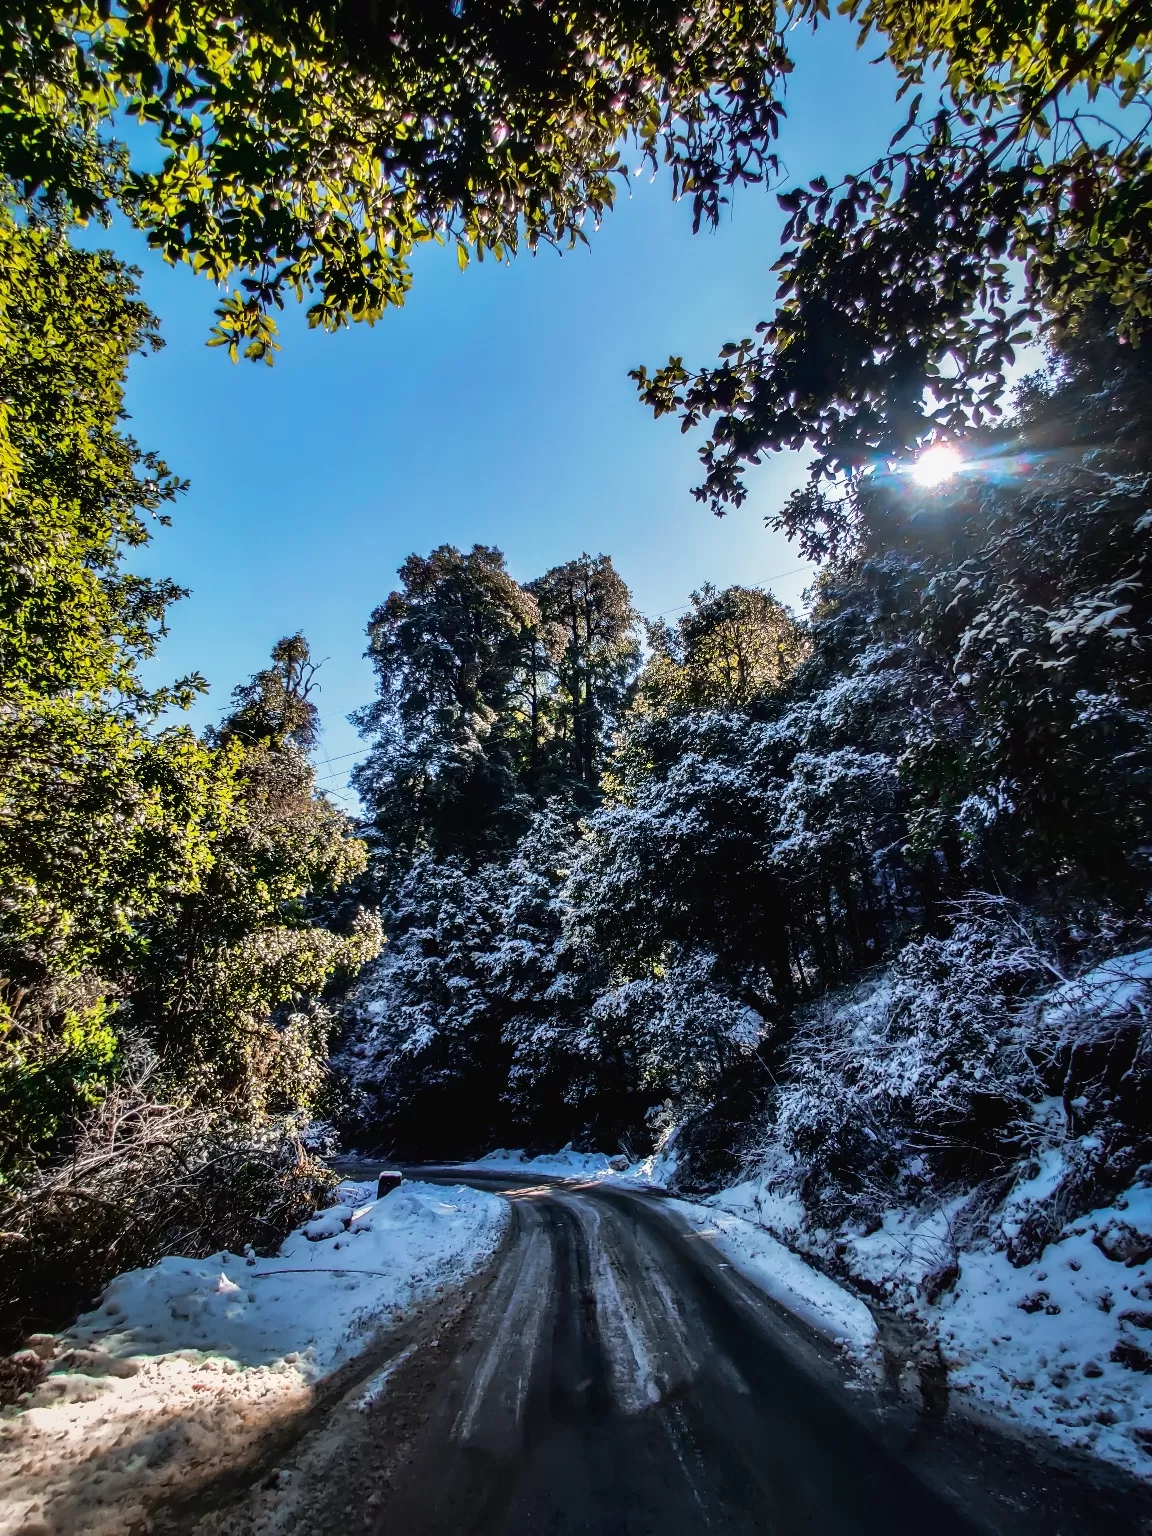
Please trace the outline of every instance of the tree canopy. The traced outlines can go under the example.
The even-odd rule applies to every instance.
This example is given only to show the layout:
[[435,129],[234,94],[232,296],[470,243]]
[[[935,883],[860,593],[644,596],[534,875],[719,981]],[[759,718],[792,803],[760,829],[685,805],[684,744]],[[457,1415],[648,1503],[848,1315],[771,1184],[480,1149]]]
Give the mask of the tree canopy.
[[[396,0],[377,10],[339,0],[222,8],[202,0],[176,0],[160,9],[141,0],[110,7],[65,1],[11,12],[0,45],[0,173],[32,205],[91,217],[118,202],[168,260],[188,262],[217,282],[241,284],[221,308],[216,341],[272,360],[271,309],[312,293],[309,323],[333,329],[352,319],[372,320],[405,297],[412,248],[431,237],[455,243],[460,259],[583,239],[582,224],[612,206],[618,178],[628,176],[620,141],[631,135],[646,158],[670,162],[676,191],[692,198],[696,219],[715,220],[726,185],[762,175],[780,116],[772,86],[788,64],[778,37],[775,4],[707,5],[690,12],[668,0],[567,1],[526,7],[513,0]],[[119,113],[135,117],[155,134],[161,153],[132,155],[111,136]]]
[[311,696],[316,687],[316,675],[320,664],[312,661],[309,644],[300,632],[277,641],[273,648],[270,667],[258,671],[248,683],[237,685],[232,694],[232,710],[212,735],[219,744],[235,739],[247,746],[265,745],[280,750],[292,746],[307,754],[319,738],[319,712]]
[[638,622],[627,587],[607,556],[583,555],[522,586],[511,576],[499,549],[477,545],[468,554],[444,545],[426,557],[412,555],[399,570],[402,586],[374,611],[369,624],[369,654],[377,674],[379,698],[354,716],[373,748],[353,774],[379,845],[403,863],[420,849],[465,858],[497,854],[519,838],[534,807],[553,795],[588,808],[597,801],[612,732],[622,713],[639,660]]
[[[772,451],[814,449],[814,476],[853,474],[909,453],[929,438],[959,436],[998,416],[1015,350],[1035,327],[1075,328],[1081,316],[1103,302],[1121,337],[1138,342],[1152,314],[1152,158],[1149,50],[1152,34],[1146,6],[1116,0],[1002,5],[998,0],[951,0],[943,5],[857,0],[844,7],[865,42],[891,61],[910,100],[907,119],[886,155],[834,186],[823,176],[778,196],[786,215],[775,310],[749,338],[725,344],[718,366],[692,371],[677,357],[655,372],[635,370],[641,395],[657,413],[678,412],[685,431],[710,423],[701,455],[707,475],[696,494],[718,512],[745,499],[744,469]],[[806,0],[792,14],[814,24],[827,13],[819,0]]]
[[743,708],[781,689],[806,654],[808,640],[795,616],[773,595],[760,589],[733,586],[721,592],[710,584],[692,594],[688,610],[671,625],[659,620],[647,627],[650,655],[638,681],[638,699],[643,707],[654,712],[712,708]]
[[613,728],[621,716],[640,658],[637,633],[639,623],[628,588],[607,555],[591,557],[585,553],[575,560],[563,563],[528,585],[538,602],[545,631],[554,637],[553,682],[550,712],[553,728],[548,761],[555,784],[575,793],[587,807],[596,800]]

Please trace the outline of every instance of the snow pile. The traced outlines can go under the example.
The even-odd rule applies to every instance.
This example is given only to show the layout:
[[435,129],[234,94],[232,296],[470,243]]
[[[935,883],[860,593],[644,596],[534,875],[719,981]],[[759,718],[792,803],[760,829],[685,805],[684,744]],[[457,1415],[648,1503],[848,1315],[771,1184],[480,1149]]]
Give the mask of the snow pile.
[[[1135,1186],[1115,1202],[1069,1222],[1035,1263],[1015,1268],[1001,1248],[974,1248],[954,1255],[955,1279],[933,1302],[921,1297],[909,1305],[937,1337],[952,1387],[1071,1446],[1100,1455],[1148,1478],[1152,1469],[1152,1188]],[[840,1249],[851,1273],[890,1288],[896,1279],[917,1290],[947,1251],[950,1222],[960,1201],[926,1217],[890,1211],[877,1232],[849,1239]],[[1035,1179],[1016,1192],[1020,1208],[1052,1186],[1060,1171],[1050,1158]]]
[[357,1354],[380,1326],[471,1273],[494,1251],[506,1227],[507,1205],[497,1197],[471,1189],[410,1183],[379,1201],[373,1184],[345,1182],[333,1206],[290,1235],[274,1259],[221,1253],[206,1259],[166,1258],[151,1268],[120,1275],[106,1290],[99,1306],[60,1338],[35,1341],[52,1370],[34,1394],[0,1420],[0,1536],[25,1532],[120,1536],[166,1496],[187,1494],[230,1467],[240,1466],[272,1430],[308,1408],[315,1383]]
[[478,1159],[472,1166],[502,1171],[513,1170],[553,1177],[569,1177],[587,1179],[612,1172],[613,1159],[606,1154],[577,1152],[569,1145],[559,1151],[529,1158],[524,1150],[498,1148]]
[[705,1205],[675,1199],[668,1204],[702,1237],[706,1238],[729,1262],[773,1300],[821,1334],[862,1360],[872,1353],[878,1332],[870,1309],[848,1290],[819,1272],[761,1227],[723,1208],[719,1197]]
[[339,1186],[337,1203],[288,1236],[276,1258],[239,1257],[224,1253],[205,1259],[165,1258],[151,1268],[122,1275],[109,1285],[97,1310],[79,1319],[68,1337],[83,1346],[96,1344],[117,1358],[192,1349],[225,1355],[240,1364],[265,1364],[290,1354],[298,1370],[313,1381],[347,1358],[388,1312],[402,1310],[440,1283],[474,1267],[478,1257],[491,1251],[502,1227],[505,1207],[497,1198],[474,1190],[409,1183],[383,1200],[376,1200],[374,1183],[347,1182]]
[[631,1161],[622,1155],[614,1156],[597,1152],[586,1153],[575,1151],[570,1144],[558,1151],[529,1158],[523,1149],[496,1149],[470,1164],[459,1167],[537,1175],[546,1178],[572,1179],[587,1182],[604,1183],[634,1188],[666,1188],[671,1184],[676,1165],[674,1151],[652,1154],[638,1161]]

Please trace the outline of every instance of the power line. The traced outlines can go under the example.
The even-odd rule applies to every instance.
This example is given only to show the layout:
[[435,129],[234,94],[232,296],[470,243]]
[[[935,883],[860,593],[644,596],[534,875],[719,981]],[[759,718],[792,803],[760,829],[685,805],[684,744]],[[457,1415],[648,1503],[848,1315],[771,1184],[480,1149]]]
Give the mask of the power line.
[[329,757],[327,753],[324,753],[325,759],[330,768],[333,762],[345,760],[350,757],[359,755],[362,750],[367,750],[363,748],[358,748],[348,753],[339,755],[335,757]]

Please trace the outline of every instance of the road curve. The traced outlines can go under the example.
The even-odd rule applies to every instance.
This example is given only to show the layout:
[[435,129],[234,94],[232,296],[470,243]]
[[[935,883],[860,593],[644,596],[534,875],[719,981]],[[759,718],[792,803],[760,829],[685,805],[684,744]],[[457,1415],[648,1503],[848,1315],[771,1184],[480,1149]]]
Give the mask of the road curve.
[[932,1411],[856,1379],[834,1351],[744,1282],[657,1200],[592,1187],[518,1186],[478,1177],[467,1181],[498,1189],[511,1202],[511,1230],[497,1263],[451,1312],[398,1339],[392,1358],[316,1423],[249,1491],[180,1525],[203,1536],[255,1536],[291,1530],[305,1536],[577,1536],[672,1536],[710,1532],[798,1536],[972,1536],[990,1531],[1040,1536],[1126,1535],[1152,1531],[1152,1503],[1143,1489],[1123,1478],[1007,1438],[931,1403]]

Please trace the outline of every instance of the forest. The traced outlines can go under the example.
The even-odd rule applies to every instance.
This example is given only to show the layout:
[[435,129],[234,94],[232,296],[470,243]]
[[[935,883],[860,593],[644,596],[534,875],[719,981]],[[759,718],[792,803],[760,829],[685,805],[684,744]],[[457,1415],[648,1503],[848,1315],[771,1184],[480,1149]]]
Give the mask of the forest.
[[[706,1191],[773,1157],[813,1224],[874,1223],[883,1210],[970,1191],[985,1216],[1047,1143],[1037,1106],[1056,1104],[1077,1150],[1059,1194],[1010,1237],[1024,1263],[1055,1225],[1117,1196],[1152,1165],[1152,1040],[1142,991],[1105,1015],[1042,1006],[1051,991],[1123,955],[1146,980],[1152,815],[1150,230],[1148,21],[1141,6],[848,3],[843,16],[894,70],[908,117],[883,158],[834,187],[823,178],[777,193],[785,221],[770,317],[706,368],[636,366],[640,404],[706,437],[698,499],[720,513],[746,498],[745,472],[771,453],[804,453],[810,479],[767,519],[820,568],[801,612],[754,587],[700,587],[677,617],[643,619],[609,552],[583,553],[522,583],[491,544],[413,552],[366,622],[377,691],[355,717],[365,743],[354,818],[317,787],[316,663],[303,633],[287,633],[210,729],[179,721],[205,679],[144,684],[180,586],[136,573],[136,556],[168,522],[185,484],[124,422],[128,364],[163,343],[130,267],[76,232],[126,218],[165,260],[214,281],[222,293],[209,343],[228,357],[272,364],[281,345],[273,314],[298,301],[322,331],[380,319],[409,292],[414,250],[433,240],[469,262],[593,239],[628,172],[621,146],[662,174],[697,226],[715,226],[736,187],[779,186],[790,29],[827,24],[824,5],[507,4],[268,5],[19,6],[0,41],[0,1317],[6,1340],[65,1321],[114,1275],[164,1255],[275,1247],[334,1187],[325,1156],[343,1145],[405,1158],[473,1156],[499,1145],[675,1153],[680,1188]],[[908,469],[932,445],[956,451],[956,470],[929,487]],[[1040,339],[1047,364],[1011,386],[1018,348]]]
[[[356,774],[388,943],[350,994],[350,1028],[337,1058],[351,1085],[345,1133],[411,1156],[473,1155],[494,1145],[607,1147],[640,1156],[677,1128],[680,1182],[710,1188],[771,1139],[803,1165],[806,1197],[844,1213],[981,1183],[1028,1155],[1030,1105],[1055,1095],[1078,1132],[1098,1140],[1084,1196],[1119,1190],[1147,1160],[1152,1062],[1139,1020],[1077,1040],[1030,1007],[1060,978],[1146,942],[1149,785],[1147,358],[1093,323],[1020,386],[1008,418],[968,442],[968,471],[932,490],[894,473],[838,498],[804,489],[778,515],[829,550],[802,618],[757,589],[700,590],[676,620],[642,625],[609,558],[584,556],[519,587],[494,549],[414,556],[368,627],[380,698],[360,716],[371,750]],[[881,976],[892,995],[858,1024],[835,1009]]]

